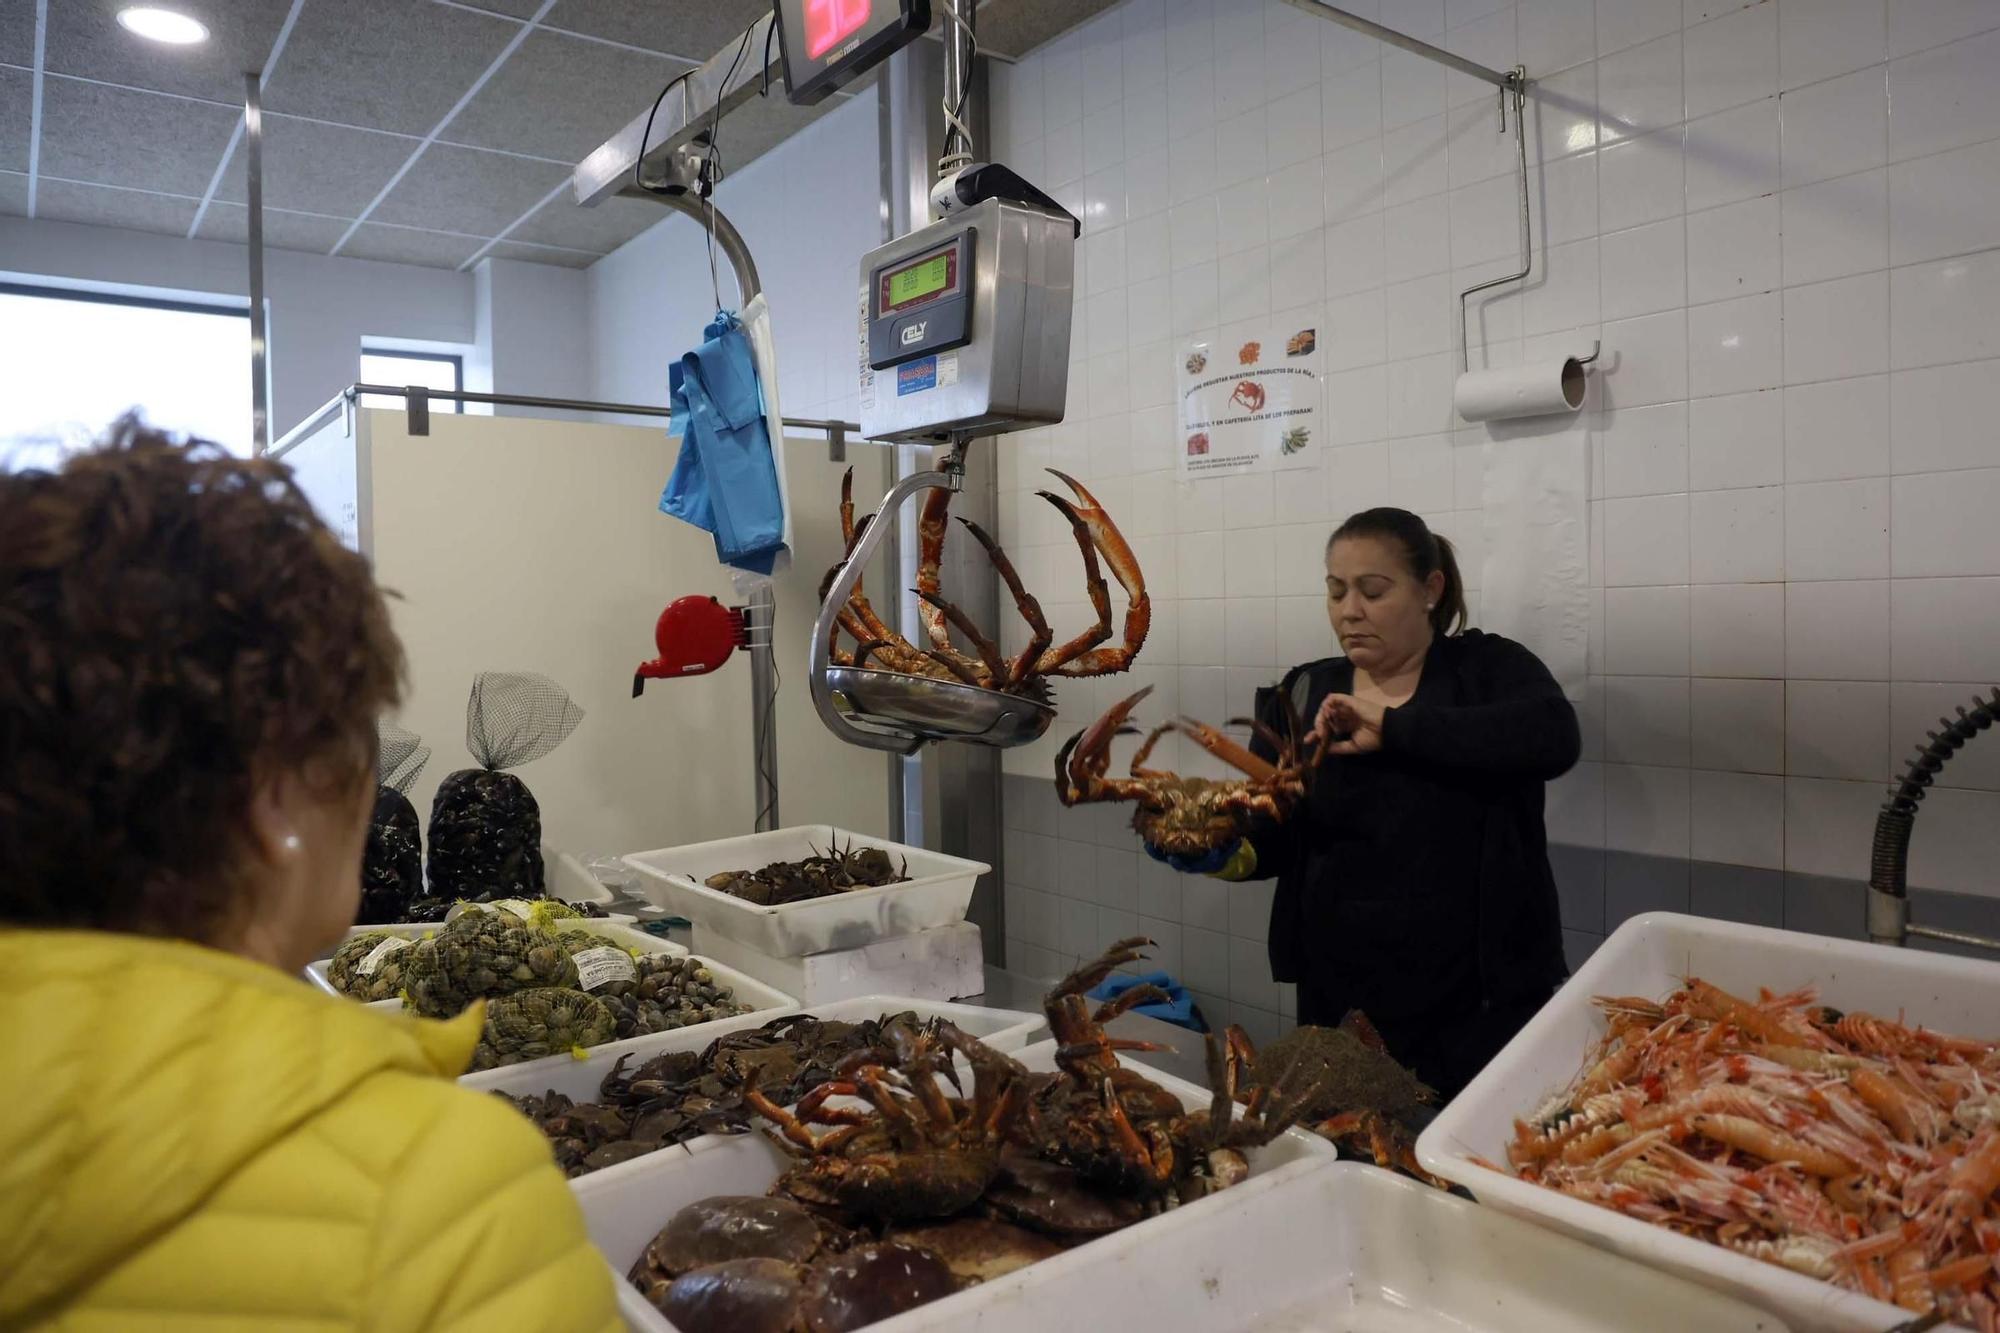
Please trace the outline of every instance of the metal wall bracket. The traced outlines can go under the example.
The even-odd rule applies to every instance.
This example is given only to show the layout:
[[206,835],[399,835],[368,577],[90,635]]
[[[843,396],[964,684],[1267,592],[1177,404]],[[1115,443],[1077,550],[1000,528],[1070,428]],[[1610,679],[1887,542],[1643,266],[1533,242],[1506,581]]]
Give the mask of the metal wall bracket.
[[406,410],[408,434],[414,437],[428,436],[430,432],[430,420],[429,391],[426,387],[413,385],[406,388]]

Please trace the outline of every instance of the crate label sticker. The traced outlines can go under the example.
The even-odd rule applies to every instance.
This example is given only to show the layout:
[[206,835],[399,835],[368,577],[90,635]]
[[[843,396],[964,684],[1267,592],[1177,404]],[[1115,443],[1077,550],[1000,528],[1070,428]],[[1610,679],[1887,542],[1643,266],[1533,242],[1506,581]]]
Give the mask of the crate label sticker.
[[409,937],[392,936],[380,942],[365,955],[356,967],[356,975],[362,977],[372,977],[381,967],[390,955],[412,945],[415,941]]
[[875,402],[875,373],[870,364],[869,339],[868,334],[870,310],[868,284],[863,284],[860,289],[859,312],[859,367],[859,404],[862,409],[873,409]]
[[590,991],[615,983],[636,981],[638,975],[635,961],[622,949],[609,944],[580,951],[573,957],[579,974],[581,990]]
[[[898,397],[935,388],[940,383],[939,366],[939,357],[934,354],[901,364],[896,368]],[[956,363],[954,359],[952,370],[955,379]]]
[[534,904],[525,899],[510,898],[493,901],[489,906],[512,914],[524,921],[532,921]]

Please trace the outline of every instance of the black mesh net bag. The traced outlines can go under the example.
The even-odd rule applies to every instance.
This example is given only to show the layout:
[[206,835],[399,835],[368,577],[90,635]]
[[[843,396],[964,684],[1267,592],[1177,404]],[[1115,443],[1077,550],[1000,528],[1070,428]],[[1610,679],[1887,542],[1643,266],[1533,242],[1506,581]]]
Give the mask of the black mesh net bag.
[[363,858],[361,874],[362,892],[355,924],[395,923],[404,920],[412,902],[421,896],[423,887],[419,817],[405,794],[429,760],[430,750],[415,733],[386,722],[379,722],[378,790]]
[[432,899],[486,901],[499,897],[541,897],[544,889],[539,806],[523,781],[506,771],[547,755],[572,733],[584,713],[552,679],[533,673],[483,672],[474,681],[467,710],[467,747],[481,767],[451,773],[439,786],[430,816],[428,882]]

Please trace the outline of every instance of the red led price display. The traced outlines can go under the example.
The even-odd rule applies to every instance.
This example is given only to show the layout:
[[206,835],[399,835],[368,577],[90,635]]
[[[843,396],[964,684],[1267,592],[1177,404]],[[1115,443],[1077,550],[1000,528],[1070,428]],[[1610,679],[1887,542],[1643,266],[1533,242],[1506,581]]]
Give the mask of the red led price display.
[[807,40],[806,49],[808,57],[816,60],[864,26],[869,18],[872,6],[871,0],[805,0],[804,13]]

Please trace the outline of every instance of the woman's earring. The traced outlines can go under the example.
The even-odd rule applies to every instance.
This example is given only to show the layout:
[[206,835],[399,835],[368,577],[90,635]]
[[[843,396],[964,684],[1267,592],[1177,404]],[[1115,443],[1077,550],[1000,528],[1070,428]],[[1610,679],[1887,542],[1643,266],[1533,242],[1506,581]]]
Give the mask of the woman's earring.
[[300,850],[302,844],[298,835],[290,834],[283,839],[283,847],[288,852],[296,852]]
[[1428,613],[1436,609],[1436,603],[1427,603],[1425,608]]

